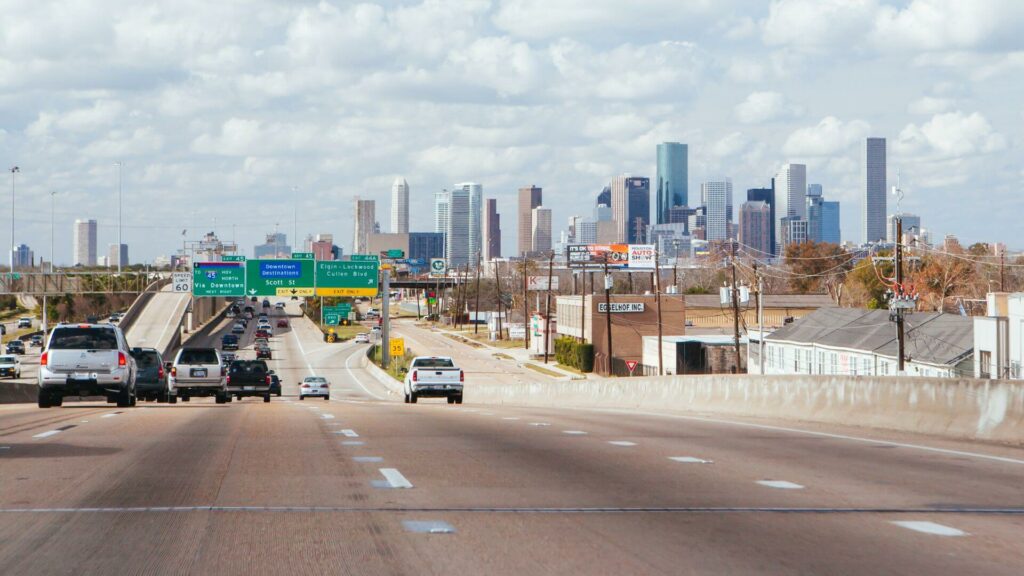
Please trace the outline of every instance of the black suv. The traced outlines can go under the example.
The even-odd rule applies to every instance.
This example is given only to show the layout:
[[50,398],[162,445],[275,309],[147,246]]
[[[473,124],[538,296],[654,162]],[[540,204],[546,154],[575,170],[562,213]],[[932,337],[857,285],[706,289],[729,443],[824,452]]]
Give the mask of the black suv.
[[139,400],[156,401],[162,403],[167,401],[169,392],[163,358],[157,350],[152,348],[132,348],[131,353],[137,364],[136,383],[136,395]]
[[26,350],[24,342],[20,340],[13,340],[7,344],[6,349],[6,354],[25,354]]
[[221,350],[238,350],[239,346],[239,340],[237,335],[233,334],[225,334],[221,340]]
[[240,400],[243,396],[262,396],[265,402],[270,402],[272,378],[266,363],[262,360],[236,360],[231,363],[227,376],[227,387],[228,393]]
[[280,397],[282,393],[281,388],[281,383],[279,378],[275,371],[271,370],[270,373],[271,382],[270,389],[270,393],[278,397]]

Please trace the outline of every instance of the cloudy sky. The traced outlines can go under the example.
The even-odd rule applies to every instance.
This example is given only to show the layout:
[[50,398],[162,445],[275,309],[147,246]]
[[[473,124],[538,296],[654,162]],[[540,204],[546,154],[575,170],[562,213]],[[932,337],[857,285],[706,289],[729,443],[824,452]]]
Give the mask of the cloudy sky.
[[[595,194],[616,173],[655,177],[655,145],[665,140],[689,143],[691,199],[703,179],[730,176],[739,197],[746,188],[764,186],[783,162],[807,163],[809,181],[823,184],[826,196],[842,201],[844,239],[859,241],[863,140],[869,135],[889,138],[890,180],[899,168],[907,195],[904,205],[939,235],[953,232],[966,241],[1000,240],[1018,248],[1024,184],[1021,137],[1024,126],[1024,2],[1017,0],[631,0],[438,0],[364,3],[241,0],[153,2],[5,0],[0,27],[0,154],[5,168],[17,164],[16,241],[30,244],[41,257],[49,254],[49,191],[56,190],[56,261],[71,260],[71,223],[77,216],[99,219],[101,252],[116,239],[117,160],[124,162],[125,234],[134,261],[172,252],[186,228],[191,236],[213,228],[247,249],[278,226],[292,238],[293,186],[298,187],[298,233],[332,232],[347,251],[351,244],[352,196],[377,199],[378,218],[387,230],[390,184],[400,174],[411,184],[412,230],[431,230],[432,193],[460,181],[482,182],[486,196],[499,198],[505,251],[514,247],[516,187],[532,183],[541,186],[558,228],[573,214],[589,215]],[[10,219],[10,192],[0,192],[0,223]]]

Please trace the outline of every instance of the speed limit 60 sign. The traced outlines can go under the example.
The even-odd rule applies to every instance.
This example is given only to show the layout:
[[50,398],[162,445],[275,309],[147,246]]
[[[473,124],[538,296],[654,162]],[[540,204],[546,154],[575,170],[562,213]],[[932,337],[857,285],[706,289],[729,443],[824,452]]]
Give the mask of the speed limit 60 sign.
[[172,275],[172,280],[173,292],[178,293],[191,293],[192,289],[192,272],[174,272]]

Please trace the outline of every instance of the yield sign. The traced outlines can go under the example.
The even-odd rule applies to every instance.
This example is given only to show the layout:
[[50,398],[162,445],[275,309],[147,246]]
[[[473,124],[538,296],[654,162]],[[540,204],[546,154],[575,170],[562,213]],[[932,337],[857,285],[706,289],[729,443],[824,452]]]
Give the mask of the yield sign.
[[628,360],[626,361],[627,369],[628,367],[631,376],[638,364],[638,361],[632,360]]

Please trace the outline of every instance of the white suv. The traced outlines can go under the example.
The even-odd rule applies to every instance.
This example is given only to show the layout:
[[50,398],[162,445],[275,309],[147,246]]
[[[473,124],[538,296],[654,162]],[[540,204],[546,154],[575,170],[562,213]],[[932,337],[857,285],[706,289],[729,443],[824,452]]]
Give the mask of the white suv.
[[60,324],[51,332],[46,349],[40,356],[38,406],[42,408],[61,406],[64,396],[105,396],[109,402],[117,402],[118,407],[127,407],[136,405],[135,382],[137,369],[135,360],[120,328],[107,324]]
[[182,348],[177,354],[170,370],[169,387],[169,403],[176,403],[178,398],[187,402],[194,396],[215,396],[217,404],[231,401],[226,386],[226,367],[217,348],[205,347],[203,348]]

